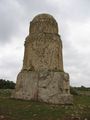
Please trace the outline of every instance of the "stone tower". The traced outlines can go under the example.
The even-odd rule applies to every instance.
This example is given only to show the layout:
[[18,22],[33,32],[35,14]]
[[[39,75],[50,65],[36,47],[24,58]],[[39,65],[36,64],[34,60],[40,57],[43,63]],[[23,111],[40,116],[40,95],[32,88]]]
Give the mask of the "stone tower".
[[42,101],[47,103],[60,104],[71,104],[72,102],[72,97],[70,94],[69,77],[68,73],[65,73],[63,67],[62,45],[62,42],[59,34],[58,33],[58,25],[55,19],[51,15],[47,14],[40,14],[36,16],[35,16],[33,20],[30,23],[29,34],[26,38],[25,43],[25,50],[24,55],[23,66],[21,71],[18,75],[17,77],[16,88],[13,94],[13,96],[14,98],[30,100]]

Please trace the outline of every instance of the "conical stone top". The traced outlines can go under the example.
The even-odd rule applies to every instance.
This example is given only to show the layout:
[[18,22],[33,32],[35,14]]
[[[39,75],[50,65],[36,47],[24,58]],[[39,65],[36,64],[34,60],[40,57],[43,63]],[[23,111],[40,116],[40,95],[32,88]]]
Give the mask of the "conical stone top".
[[58,26],[56,21],[53,16],[52,16],[48,14],[40,14],[36,16],[35,16],[31,22],[30,30],[30,34],[31,33],[43,32],[48,33],[58,33]]
[[49,14],[44,13],[42,14],[36,15],[33,19],[32,21],[34,22],[39,21],[47,21],[56,22],[55,18],[51,15]]

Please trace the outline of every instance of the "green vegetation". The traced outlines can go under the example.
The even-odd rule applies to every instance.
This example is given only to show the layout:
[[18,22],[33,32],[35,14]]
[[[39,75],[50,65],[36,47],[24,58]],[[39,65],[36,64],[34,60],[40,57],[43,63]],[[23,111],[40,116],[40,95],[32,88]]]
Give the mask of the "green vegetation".
[[90,91],[90,87],[80,86],[82,87],[73,87],[74,89],[82,91]]
[[15,83],[12,81],[1,79],[0,80],[0,89],[14,89],[15,87]]
[[44,103],[37,102],[31,101],[18,100],[12,99],[10,98],[11,92],[11,90],[8,90],[0,89],[0,117],[4,119],[0,119],[1,120],[74,120],[75,117],[78,120],[80,117],[81,119],[79,120],[85,120],[83,119],[87,118],[87,120],[90,120],[90,96],[86,96],[74,95],[74,101],[73,105],[65,105],[67,106],[61,105],[51,105]]
[[90,96],[90,87],[86,87],[82,86],[80,87],[70,87],[70,90],[71,94],[75,95],[79,95]]
[[78,90],[73,87],[70,87],[70,93],[73,95],[79,95],[79,94]]

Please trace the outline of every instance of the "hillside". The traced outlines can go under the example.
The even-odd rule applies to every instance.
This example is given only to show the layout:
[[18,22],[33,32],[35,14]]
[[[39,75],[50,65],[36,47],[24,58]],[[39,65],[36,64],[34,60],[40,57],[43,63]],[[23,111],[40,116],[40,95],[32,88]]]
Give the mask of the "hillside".
[[11,90],[5,89],[0,89],[0,120],[90,120],[90,96],[83,96],[75,95],[74,97],[74,101],[73,105],[66,105],[68,106],[60,105],[49,105],[45,103],[36,102],[30,101],[17,100],[13,99],[10,98]]

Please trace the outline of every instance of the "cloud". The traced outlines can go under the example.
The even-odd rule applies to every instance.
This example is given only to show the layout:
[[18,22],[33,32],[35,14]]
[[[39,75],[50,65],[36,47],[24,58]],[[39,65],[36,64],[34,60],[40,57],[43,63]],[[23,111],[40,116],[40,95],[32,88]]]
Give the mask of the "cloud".
[[55,6],[56,5],[59,11],[56,12],[60,14],[58,15],[63,15],[61,16],[65,18],[63,19],[67,19],[73,21],[71,20],[76,21],[78,21],[76,22],[81,21],[82,22],[89,18],[90,18],[90,11],[89,13],[90,9],[90,1],[88,0],[78,0],[72,1],[74,0],[69,0],[69,2],[66,1],[68,0],[62,0],[64,1],[58,0],[51,0],[53,1],[47,0],[49,3],[50,4],[53,6]]
[[75,22],[71,21],[73,22],[69,22],[69,30],[68,30],[69,32],[67,41],[69,41],[69,43],[65,42],[66,46],[65,47],[65,51],[64,55],[65,61],[66,70],[69,71],[69,72],[71,76],[71,84],[76,85],[83,85],[81,84],[88,86],[90,86],[89,76],[90,74],[89,68],[90,68],[89,62],[90,56],[90,51],[89,44],[90,46],[89,36],[90,36],[89,34],[90,22],[84,23],[80,22],[82,23]]
[[22,63],[24,51],[24,44],[25,38],[28,34],[29,26],[30,21],[32,20],[34,16],[40,13],[49,13],[54,16],[58,23],[59,27],[59,33],[61,37],[63,43],[63,47],[64,67],[66,72],[70,73],[71,85],[76,86],[84,85],[86,86],[90,86],[90,79],[89,81],[90,71],[89,73],[90,66],[89,62],[90,58],[90,47],[89,49],[90,42],[89,37],[90,39],[90,33],[89,35],[90,27],[90,0],[78,0],[72,1],[74,0],[69,0],[69,2],[66,0],[43,0],[45,1],[36,0],[35,2],[32,0],[13,0],[15,1],[9,0],[1,0],[0,3],[0,51],[3,51],[0,55],[0,77],[12,80],[16,81],[15,80],[18,73],[22,67]]
[[[23,44],[19,41],[16,42],[15,40],[12,40],[10,43],[10,44],[11,45],[7,44],[3,47],[4,46],[1,47],[0,45],[0,51],[2,51],[2,54],[0,54],[0,77],[6,79],[14,81],[16,80],[16,73],[17,75],[19,71],[20,71],[22,67],[23,55],[23,46],[22,48]],[[17,39],[18,41],[18,38]]]
[[10,41],[10,39],[11,41],[13,36],[18,36],[20,32],[21,29],[20,29],[22,25],[23,13],[22,7],[18,3],[16,0],[15,1],[9,0],[1,0],[0,5],[1,10],[0,11],[0,41],[1,45],[3,42],[4,44]]

